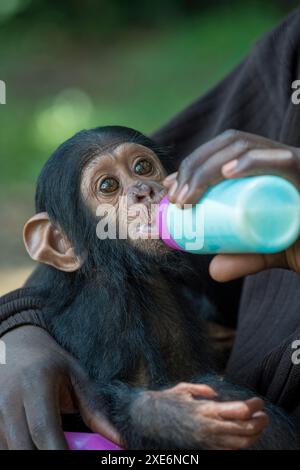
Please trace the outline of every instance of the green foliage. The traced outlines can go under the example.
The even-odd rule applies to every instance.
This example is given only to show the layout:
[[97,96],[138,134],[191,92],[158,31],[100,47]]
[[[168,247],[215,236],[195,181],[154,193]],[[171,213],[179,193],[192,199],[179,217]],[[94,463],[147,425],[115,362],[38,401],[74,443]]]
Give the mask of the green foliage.
[[[151,2],[155,11],[163,4],[164,8],[163,20],[146,24],[145,19],[151,16],[150,2],[146,2],[145,11],[149,11],[145,17],[139,14],[137,8],[138,2],[101,2],[104,11],[90,19],[91,30],[87,29],[88,19],[86,11],[89,2],[65,2],[41,2],[49,8],[42,12],[36,1],[32,0],[33,11],[20,0],[16,1],[16,15],[13,23],[5,23],[0,36],[1,60],[1,78],[7,83],[7,104],[0,106],[0,131],[1,153],[0,179],[2,183],[33,182],[50,152],[63,140],[81,128],[116,123],[135,127],[145,132],[151,132],[204,92],[229,71],[247,52],[253,41],[280,19],[281,11],[267,3],[246,3],[233,8],[216,6],[212,9],[197,10],[195,14],[186,14],[185,2],[177,2],[171,7],[172,2]],[[82,25],[76,34],[76,20],[66,23],[66,12],[70,3],[80,11],[83,4]],[[110,18],[114,18],[114,34],[106,35]],[[31,11],[32,16],[25,28],[22,18]],[[169,8],[172,13],[168,19],[165,11]],[[124,5],[131,4],[128,12]],[[53,5],[62,5],[56,10]],[[114,11],[107,14],[109,7]],[[72,33],[68,28],[71,23]]]

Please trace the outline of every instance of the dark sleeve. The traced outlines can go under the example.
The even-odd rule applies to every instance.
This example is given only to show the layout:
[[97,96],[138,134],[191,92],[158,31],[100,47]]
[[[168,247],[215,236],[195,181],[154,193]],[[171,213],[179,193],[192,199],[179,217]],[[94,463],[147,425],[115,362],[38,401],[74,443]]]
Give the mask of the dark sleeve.
[[169,148],[173,156],[173,170],[177,169],[182,159],[198,147],[228,129],[234,129],[260,135],[292,145],[300,144],[299,122],[300,106],[292,103],[291,96],[293,91],[292,82],[300,78],[300,8],[298,8],[281,23],[256,42],[246,57],[222,80],[154,132],[152,136],[158,143]]
[[289,413],[300,416],[300,306],[299,302],[300,282],[300,276],[289,270],[276,268],[264,271],[248,277],[245,282],[240,307],[239,321],[234,346],[226,370],[226,375],[229,380],[240,385],[254,390],[259,394],[267,398],[273,403],[283,408]]
[[[291,101],[292,90],[291,86],[293,81],[300,78],[300,7],[293,12],[279,25],[274,28],[258,41],[254,45],[248,56],[229,74],[220,82],[186,108],[155,132],[152,136],[160,145],[168,147],[172,154],[166,165],[168,171],[176,171],[181,161],[199,146],[228,129],[235,129],[259,135],[291,145],[300,147],[300,105],[296,106]],[[209,278],[207,257],[194,255],[193,266],[200,275],[192,289],[195,297],[199,296],[199,286],[205,283],[207,296],[214,305],[221,318],[228,319],[230,324],[234,323],[237,315],[243,281],[239,281],[223,284],[214,282]]]
[[45,300],[44,297],[40,291],[34,288],[21,288],[5,295],[0,298],[0,337],[10,330],[16,327],[29,324],[41,327],[46,329],[46,325],[43,318],[42,307]]
[[254,370],[253,379],[253,386],[261,395],[266,396],[269,400],[298,417],[300,425],[300,407],[299,403],[300,379],[300,327],[296,331],[280,344],[270,353],[265,358],[261,365]]

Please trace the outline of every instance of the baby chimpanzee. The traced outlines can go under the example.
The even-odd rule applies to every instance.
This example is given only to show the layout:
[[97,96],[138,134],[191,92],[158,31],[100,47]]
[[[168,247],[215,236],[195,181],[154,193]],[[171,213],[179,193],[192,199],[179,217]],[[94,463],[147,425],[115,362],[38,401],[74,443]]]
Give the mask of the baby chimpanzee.
[[[54,338],[81,362],[99,390],[99,404],[119,431],[127,447],[154,449],[185,449],[294,448],[298,445],[293,423],[283,412],[266,403],[264,412],[262,400],[212,374],[214,366],[200,313],[191,312],[180,294],[174,271],[184,277],[184,254],[173,252],[158,239],[150,236],[149,230],[153,225],[152,204],[158,203],[164,194],[163,181],[170,161],[165,153],[150,139],[135,130],[119,126],[108,126],[80,132],[62,144],[45,164],[38,181],[36,196],[36,214],[25,225],[24,238],[27,249],[32,258],[42,263],[26,285],[42,284],[50,293],[43,310],[46,322]],[[142,222],[133,225],[128,238],[119,235],[124,234],[134,217],[129,211],[139,203],[145,209]],[[118,227],[116,237],[106,237],[101,225],[105,218],[107,226]],[[124,198],[129,209],[124,210]],[[104,218],[103,206],[108,214]]]

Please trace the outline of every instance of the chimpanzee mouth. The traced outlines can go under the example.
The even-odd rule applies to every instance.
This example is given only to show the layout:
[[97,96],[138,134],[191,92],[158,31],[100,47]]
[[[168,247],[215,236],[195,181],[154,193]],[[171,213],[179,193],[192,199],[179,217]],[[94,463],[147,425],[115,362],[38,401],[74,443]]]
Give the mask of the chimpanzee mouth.
[[152,238],[157,239],[158,237],[158,230],[157,230],[155,217],[147,221],[138,223],[136,228],[136,232],[139,237],[140,235],[140,238]]
[[140,208],[142,209],[137,217],[128,217],[129,226],[132,222],[134,224],[129,228],[130,238],[145,239],[155,239],[159,238],[158,234],[158,230],[156,224],[156,217],[157,203],[150,206],[140,204]]
[[158,237],[158,233],[156,229],[156,225],[153,221],[153,223],[150,222],[148,223],[138,225],[137,229],[137,233],[143,235],[144,235],[148,238],[156,238]]

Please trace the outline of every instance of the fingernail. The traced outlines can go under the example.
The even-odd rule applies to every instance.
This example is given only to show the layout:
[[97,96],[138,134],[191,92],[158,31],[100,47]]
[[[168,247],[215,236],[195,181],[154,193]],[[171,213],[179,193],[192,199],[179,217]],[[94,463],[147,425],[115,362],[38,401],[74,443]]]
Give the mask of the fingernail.
[[230,161],[222,166],[222,173],[225,177],[233,174],[234,173],[235,173],[238,162],[238,161],[239,160],[235,159],[231,161]]
[[252,418],[258,418],[262,416],[266,415],[266,413],[262,411],[259,411],[255,412],[252,416]]
[[168,193],[169,197],[172,197],[175,193],[177,189],[178,185],[177,179],[171,187]]
[[185,184],[181,190],[177,198],[177,202],[176,205],[178,206],[182,206],[183,204],[184,197],[185,197],[189,189],[189,188],[188,184]]

